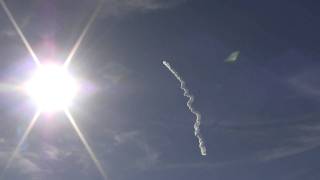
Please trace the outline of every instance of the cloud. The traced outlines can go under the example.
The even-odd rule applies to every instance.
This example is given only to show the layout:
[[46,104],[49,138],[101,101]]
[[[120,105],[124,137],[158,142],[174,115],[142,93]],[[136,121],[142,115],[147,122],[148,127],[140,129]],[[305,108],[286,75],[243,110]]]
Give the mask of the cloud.
[[[67,171],[80,170],[84,173],[89,169],[91,169],[91,160],[84,148],[78,148],[82,146],[75,144],[69,144],[55,145],[48,143],[41,143],[35,148],[27,149],[17,155],[12,162],[10,166],[5,172],[3,176],[5,178],[16,178],[25,177],[22,179],[26,179],[39,180],[46,179],[53,174],[60,174],[67,173]],[[0,174],[3,169],[12,153],[12,148],[4,148],[0,153]],[[65,166],[61,166],[58,164],[65,164]],[[72,159],[72,161],[69,160]]]
[[124,143],[128,143],[126,142],[134,140],[139,134],[139,132],[137,131],[130,131],[128,132],[118,133],[114,135],[114,139],[117,145],[123,144]]
[[69,148],[59,148],[56,146],[55,146],[48,144],[44,144],[42,148],[43,156],[51,161],[59,161],[63,160],[68,157],[72,154],[75,153],[74,150],[73,150]]
[[[55,4],[57,6],[57,10],[61,12],[66,14],[79,13],[83,15],[83,12],[70,12],[70,9],[65,9],[65,7],[66,6],[73,6],[69,8],[71,8],[80,9],[84,7],[89,11],[86,12],[90,12],[90,9],[99,4],[99,2],[103,2],[102,4],[102,8],[100,13],[100,17],[117,16],[129,15],[127,14],[129,13],[140,12],[150,12],[158,10],[173,8],[189,0],[93,0],[77,0],[77,4],[71,3],[66,2],[62,0],[58,0]],[[64,9],[64,10],[61,11],[61,9]]]
[[120,6],[128,8],[132,10],[154,10],[168,8],[172,7],[184,1],[185,0],[119,0],[108,0],[114,3],[118,3],[118,6]]
[[320,124],[314,124],[310,125],[301,125],[297,127],[295,129],[297,133],[296,135],[290,138],[286,139],[287,140],[283,143],[284,145],[272,148],[270,150],[266,150],[259,153],[258,154],[258,159],[264,161],[274,160],[288,157],[296,155],[307,152],[316,148],[320,147],[320,135],[319,131],[320,127]]
[[29,175],[35,175],[33,174],[42,172],[42,169],[37,165],[35,161],[28,157],[19,155],[15,159],[15,161],[17,162],[13,163],[13,168],[19,168],[21,173]]
[[137,168],[141,170],[146,170],[155,165],[159,162],[159,158],[160,154],[156,151],[149,145],[146,143],[144,143],[140,145],[142,149],[145,153],[145,156],[139,157],[141,158],[136,159],[136,163],[135,163]]
[[[163,163],[160,167],[160,169],[211,169],[220,168],[237,163],[238,163],[241,161],[236,161],[236,160],[234,161],[216,162],[196,162],[178,163]],[[244,162],[245,161],[243,161],[240,162]]]
[[[43,176],[45,172],[49,171],[41,167],[38,163],[39,159],[39,155],[35,153],[29,153],[31,152],[28,153],[18,154],[15,158],[11,165],[9,169],[6,169],[2,175],[2,177],[22,176],[27,177],[33,180],[39,180],[44,178]],[[11,152],[9,151],[2,151],[1,153],[0,151],[0,156],[1,168],[5,167],[7,161],[11,154]]]
[[259,154],[259,160],[266,161],[274,160],[288,157],[302,153],[311,150],[320,146],[320,143],[315,143],[317,144],[294,145],[290,145],[282,147],[277,147],[265,152]]
[[320,75],[319,70],[319,68],[309,68],[304,71],[288,79],[288,81],[289,85],[290,85],[299,92],[304,94],[307,95],[314,97],[314,96],[319,97],[320,95],[320,81],[317,77]]
[[[100,11],[99,17],[105,18],[106,17],[124,17],[129,14],[134,13],[143,12],[143,13],[166,9],[173,8],[187,1],[188,0],[104,0],[104,1],[101,12]],[[88,4],[89,3],[94,4],[92,0],[83,0],[81,1],[85,1],[84,4]]]
[[[120,132],[112,132],[111,134],[113,137],[113,142],[109,146],[112,150],[108,152],[113,155],[112,156],[117,158],[113,161],[118,161],[120,164],[112,164],[113,168],[119,165],[122,170],[133,170],[144,171],[149,169],[157,165],[160,160],[160,154],[147,140],[145,134],[141,132],[136,130]],[[126,161],[124,164],[121,159],[125,159]]]
[[49,159],[56,160],[60,159],[59,156],[60,156],[60,152],[59,149],[53,146],[49,145],[47,145],[44,150],[45,153]]
[[[103,0],[102,10],[99,15],[99,17],[120,16],[128,15],[129,13],[138,12],[148,12],[157,10],[164,9],[172,8],[178,5],[187,1],[188,0]],[[66,19],[73,17],[79,17],[77,19],[86,18],[86,13],[84,13],[83,8],[88,9],[84,12],[90,12],[91,10],[100,0],[78,0],[76,4],[72,1],[58,0],[51,3],[57,12],[57,14],[63,14]],[[42,12],[43,6],[43,2],[36,0],[30,1],[32,5],[33,10],[26,8],[29,15],[24,15],[22,16],[18,14],[18,9],[11,13],[20,21],[18,23],[23,32],[27,26],[31,25],[32,21],[39,21],[38,17],[41,15],[33,12]],[[3,26],[0,32],[0,36],[12,38],[17,36],[17,34],[10,24],[10,25],[6,22],[7,26]],[[13,7],[20,2],[14,1],[10,5],[9,9],[17,9]],[[4,11],[1,7],[0,11]],[[37,11],[33,11],[36,7]],[[70,11],[71,7],[74,10]]]
[[[13,38],[14,38],[18,35],[17,34],[15,30],[11,25],[10,23],[10,26],[4,26],[0,32],[0,35],[2,35],[6,37]],[[30,16],[25,16],[24,18],[23,16],[21,23],[19,25],[20,28],[23,29],[27,26],[28,26],[32,17]],[[0,7],[0,11],[2,11],[2,7]]]

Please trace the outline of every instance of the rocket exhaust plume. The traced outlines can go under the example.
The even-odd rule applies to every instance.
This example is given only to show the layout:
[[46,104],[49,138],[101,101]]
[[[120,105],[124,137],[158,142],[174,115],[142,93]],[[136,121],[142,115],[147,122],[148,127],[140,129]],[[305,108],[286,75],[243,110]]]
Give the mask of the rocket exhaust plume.
[[197,138],[198,138],[199,146],[201,153],[203,156],[207,155],[205,144],[205,143],[200,132],[201,118],[201,114],[193,108],[192,104],[194,100],[194,96],[191,94],[190,94],[185,82],[179,75],[170,65],[168,62],[164,61],[163,60],[163,65],[171,72],[180,83],[180,87],[184,92],[184,94],[183,95],[188,98],[187,105],[187,106],[191,113],[193,113],[196,117],[196,119],[194,125],[194,133]]

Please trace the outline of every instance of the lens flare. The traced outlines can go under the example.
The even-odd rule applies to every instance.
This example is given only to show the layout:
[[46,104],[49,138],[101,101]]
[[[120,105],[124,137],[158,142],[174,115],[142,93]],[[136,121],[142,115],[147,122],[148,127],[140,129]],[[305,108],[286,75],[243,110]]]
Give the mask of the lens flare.
[[97,168],[101,175],[105,180],[107,180],[107,176],[105,172],[102,167],[101,163],[100,162],[97,158],[95,154],[88,143],[81,131],[77,125],[74,119],[69,111],[69,110],[66,109],[65,112],[66,115],[73,127],[87,151]]
[[102,6],[103,0],[100,0],[98,5],[97,5],[95,9],[90,17],[89,21],[88,22],[85,26],[83,30],[80,35],[75,44],[72,48],[64,64],[65,67],[68,67],[75,54],[79,48],[89,29],[95,20]]
[[55,65],[43,65],[38,68],[32,77],[31,80],[26,83],[26,90],[28,95],[34,100],[36,105],[45,112],[61,111],[65,109],[71,105],[74,98],[78,90],[78,86],[75,80],[71,75],[65,68]]
[[0,0],[0,3],[8,17],[21,39],[24,44],[32,57],[35,63],[39,66],[40,66],[40,62],[38,58],[33,50],[31,46],[25,37],[23,33],[18,25],[15,20],[11,12],[7,6],[4,0]]
[[[100,0],[96,8],[93,12],[88,22],[82,31],[74,46],[72,48],[65,62],[62,66],[43,64],[41,64],[39,60],[14,18],[14,17],[7,6],[4,0],[0,0],[0,4],[3,8],[9,19],[35,62],[38,66],[36,71],[28,82],[24,86],[26,92],[34,101],[38,108],[38,110],[31,121],[18,144],[9,159],[0,177],[0,179],[3,179],[4,173],[10,166],[10,165],[19,152],[23,144],[32,130],[41,113],[43,112],[64,111],[66,115],[92,159],[98,170],[105,180],[107,176],[103,169],[101,164],[94,153],[69,111],[68,108],[72,103],[72,101],[76,95],[79,87],[75,80],[67,70],[70,63],[82,42],[92,24],[95,20],[101,8],[101,6],[104,0]],[[1,85],[0,89],[2,89]]]
[[28,126],[21,139],[18,144],[14,150],[7,163],[0,177],[1,180],[3,176],[5,171],[9,168],[12,162],[19,152],[22,146],[32,130],[39,117],[41,113],[41,110],[38,110],[33,117]]

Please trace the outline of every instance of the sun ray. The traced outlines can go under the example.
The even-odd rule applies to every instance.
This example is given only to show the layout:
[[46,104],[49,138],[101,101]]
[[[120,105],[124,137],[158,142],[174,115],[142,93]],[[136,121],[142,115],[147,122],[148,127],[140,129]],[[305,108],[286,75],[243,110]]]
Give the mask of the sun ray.
[[81,131],[77,125],[74,119],[69,111],[69,110],[66,109],[65,112],[66,115],[76,132],[79,137],[81,141],[85,147],[91,158],[95,164],[98,170],[105,180],[107,180],[107,176],[103,169],[101,164],[97,158],[95,154],[88,143]]
[[27,128],[18,144],[14,150],[7,163],[3,171],[1,176],[0,177],[2,177],[4,173],[10,166],[12,162],[19,152],[21,148],[21,147],[27,138],[33,128],[39,117],[41,113],[41,112],[42,111],[38,110],[33,117]]
[[102,5],[102,0],[100,0],[98,5],[96,7],[87,23],[84,28],[76,42],[72,48],[64,64],[64,67],[68,67],[75,54],[76,53],[84,38],[92,24],[95,20],[97,16],[98,15]]
[[18,34],[26,47],[33,59],[35,63],[39,66],[40,66],[40,62],[38,58],[33,50],[31,46],[25,37],[23,33],[18,25],[15,20],[11,12],[7,6],[4,0],[0,0],[0,3],[3,8],[9,19],[13,25]]

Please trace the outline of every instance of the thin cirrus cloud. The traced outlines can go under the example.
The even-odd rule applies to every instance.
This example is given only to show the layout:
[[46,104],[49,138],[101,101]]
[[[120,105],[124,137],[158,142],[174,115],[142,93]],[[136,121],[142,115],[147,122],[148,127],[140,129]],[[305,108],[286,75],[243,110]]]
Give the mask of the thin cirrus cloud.
[[130,0],[118,1],[112,0],[112,1],[120,3],[120,5],[128,7],[132,9],[137,9],[144,10],[142,9],[150,10],[154,10],[158,9],[169,8],[174,6],[185,1],[186,0]]
[[[15,161],[12,164],[12,169],[5,172],[0,172],[2,173],[0,176],[5,179],[9,177],[16,176],[23,176],[29,178],[33,180],[41,179],[43,173],[47,171],[48,170],[43,169],[37,162],[38,162],[39,157],[36,153],[32,153],[28,152],[29,153],[19,154],[19,155],[15,157]],[[6,162],[6,158],[10,156],[10,152],[8,151],[4,151],[0,152],[0,162]],[[5,163],[0,165],[4,167]],[[10,171],[14,169],[15,171],[13,172]]]
[[[102,11],[100,13],[100,17],[104,18],[107,17],[124,17],[129,14],[133,13],[144,12],[151,12],[153,11],[166,9],[173,8],[181,4],[186,2],[188,0],[101,0],[103,3]],[[88,0],[84,0],[91,3],[93,2],[89,0]]]
[[316,142],[312,143],[303,143],[301,142],[295,145],[289,145],[281,147],[277,147],[270,150],[264,152],[260,154],[258,158],[262,161],[267,161],[279,159],[289,157],[303,153],[314,149],[319,147],[320,145],[320,143]]
[[319,76],[319,68],[306,68],[305,70],[299,73],[298,73],[294,76],[289,78],[288,81],[289,85],[294,89],[303,94],[308,95],[312,97],[319,97],[320,95],[320,89],[319,82],[320,82],[317,76]]
[[290,157],[293,156],[303,153],[307,153],[307,152],[320,147],[320,135],[318,131],[320,126],[319,124],[312,124],[310,125],[301,125],[295,128],[298,133],[299,131],[299,133],[290,138],[286,138],[285,141],[285,145],[274,147],[264,151],[258,153],[258,159],[262,161],[268,161],[273,160]]
[[[9,5],[9,9],[14,9],[13,14],[19,21],[19,25],[21,28],[23,30],[31,24],[38,15],[38,13],[44,13],[43,8],[46,4],[54,9],[55,14],[63,14],[67,20],[75,21],[74,17],[79,17],[78,20],[82,18],[86,18],[86,14],[83,12],[90,12],[94,6],[99,5],[100,1],[102,7],[100,12],[97,18],[116,17],[124,17],[130,13],[141,12],[149,12],[157,10],[172,8],[183,3],[189,0],[94,0],[96,1],[88,0],[78,0],[76,4],[71,1],[58,0],[53,2],[47,1],[49,0],[38,2],[40,1],[34,0],[30,1],[31,7],[27,7],[23,9],[17,8],[15,4],[20,2],[16,0],[13,0]],[[0,36],[14,37],[18,34],[10,26],[2,27],[0,31]],[[30,15],[26,16],[21,16],[20,11],[22,11]],[[0,21],[4,21],[4,19],[0,19]]]

